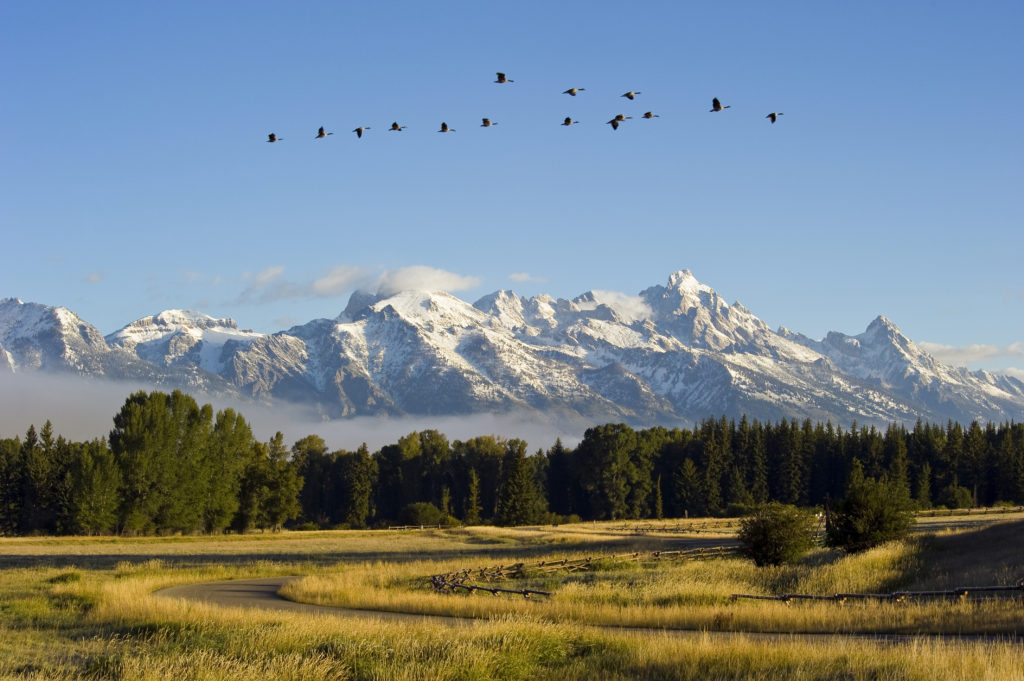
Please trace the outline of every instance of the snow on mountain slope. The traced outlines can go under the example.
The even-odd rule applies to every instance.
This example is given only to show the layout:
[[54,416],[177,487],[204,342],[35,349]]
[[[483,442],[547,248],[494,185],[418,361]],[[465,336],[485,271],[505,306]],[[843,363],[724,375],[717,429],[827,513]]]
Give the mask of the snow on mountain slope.
[[105,373],[102,358],[109,350],[98,331],[69,310],[61,307],[56,308],[33,303],[25,303],[17,299],[10,298],[0,300],[0,344],[4,349],[7,363],[16,371],[50,370],[55,371],[74,371],[84,373]]
[[337,319],[319,319],[269,336],[239,329],[233,320],[173,309],[135,322],[104,339],[68,310],[0,300],[0,370],[71,370],[99,375],[143,375],[167,385],[200,385],[209,390],[234,391],[259,399],[304,403],[326,418],[404,414],[449,415],[512,411],[639,424],[668,424],[724,414],[771,420],[790,418],[870,423],[959,420],[1020,420],[1024,415],[1024,383],[1016,379],[944,366],[925,353],[882,316],[872,322],[860,336],[832,332],[819,342],[781,328],[776,333],[738,302],[730,304],[686,270],[671,274],[665,286],[651,286],[636,296],[594,290],[570,300],[546,296],[520,297],[511,291],[497,291],[470,304],[448,293],[413,291],[384,295],[355,292]]
[[140,319],[107,336],[106,340],[109,345],[132,352],[141,359],[163,366],[192,365],[212,373],[221,373],[229,359],[224,350],[226,344],[233,343],[232,348],[251,343],[264,335],[247,330],[240,330],[233,319],[217,319],[199,312],[178,310],[168,310],[158,314]]

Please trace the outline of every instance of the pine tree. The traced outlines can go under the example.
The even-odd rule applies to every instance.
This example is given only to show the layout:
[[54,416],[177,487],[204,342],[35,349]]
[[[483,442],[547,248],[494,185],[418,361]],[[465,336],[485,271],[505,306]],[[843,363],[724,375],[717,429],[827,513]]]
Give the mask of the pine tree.
[[337,461],[341,510],[340,521],[352,528],[365,528],[371,513],[371,507],[377,476],[377,463],[370,455],[364,442],[355,453],[338,455]]
[[469,471],[469,481],[463,520],[466,525],[478,525],[481,521],[480,488],[479,477],[476,472],[472,467]]
[[695,464],[692,459],[686,458],[673,477],[673,484],[675,495],[675,505],[683,515],[697,517],[705,515],[707,511],[700,475]]
[[542,522],[548,506],[536,484],[534,467],[526,455],[526,443],[521,440],[508,440],[502,467],[502,477],[499,489],[495,521],[500,525],[508,526],[536,524]]

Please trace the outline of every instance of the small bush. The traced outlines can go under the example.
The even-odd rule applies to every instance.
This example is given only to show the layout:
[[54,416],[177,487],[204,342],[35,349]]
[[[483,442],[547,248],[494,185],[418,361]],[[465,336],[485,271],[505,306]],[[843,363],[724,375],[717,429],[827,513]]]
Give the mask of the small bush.
[[407,505],[403,508],[399,515],[400,523],[404,525],[437,525],[441,523],[443,518],[443,514],[437,507],[430,503],[426,502],[418,502]]
[[910,498],[896,486],[884,479],[862,478],[852,480],[844,498],[828,516],[827,529],[827,542],[829,546],[838,547],[850,552],[863,551],[885,542],[905,537],[915,521],[911,511]]
[[787,505],[773,502],[758,507],[753,515],[742,520],[739,538],[742,554],[754,560],[757,566],[788,564],[794,563],[812,547],[816,520],[812,513]]
[[973,506],[973,495],[970,489],[956,484],[950,484],[941,491],[938,498],[938,503],[943,506],[950,509],[969,508]]

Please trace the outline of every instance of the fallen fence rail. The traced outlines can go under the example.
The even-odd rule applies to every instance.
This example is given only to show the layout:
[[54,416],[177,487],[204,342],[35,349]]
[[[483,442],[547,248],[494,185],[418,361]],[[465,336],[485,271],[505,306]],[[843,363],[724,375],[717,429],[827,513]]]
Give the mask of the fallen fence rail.
[[478,585],[447,581],[440,575],[435,575],[432,579],[432,586],[439,591],[453,591],[457,589],[463,589],[472,593],[476,591],[485,591],[495,595],[502,593],[521,595],[528,599],[531,595],[551,596],[550,592],[538,590],[528,589],[517,590]]
[[[736,548],[720,546],[719,547],[647,552],[638,552],[572,559],[565,558],[544,560],[529,564],[522,562],[512,564],[463,569],[453,572],[431,576],[432,585],[436,590],[450,592],[457,588],[476,590],[516,593],[524,595],[522,590],[501,590],[493,591],[490,587],[468,584],[468,580],[479,580],[491,582],[500,580],[522,578],[530,575],[549,574],[557,572],[571,573],[591,570],[599,560],[630,560],[635,561],[648,560],[720,558],[736,554]],[[551,595],[546,592],[524,590],[542,595]]]
[[855,593],[817,594],[797,594],[793,593],[777,595],[732,594],[732,600],[745,599],[780,601],[788,603],[797,600],[813,600],[830,601],[842,603],[848,600],[887,600],[897,602],[902,602],[908,599],[921,598],[967,598],[969,594],[1005,591],[1024,591],[1024,580],[1015,585],[1008,585],[961,587],[948,590],[916,591],[898,591],[890,593]]

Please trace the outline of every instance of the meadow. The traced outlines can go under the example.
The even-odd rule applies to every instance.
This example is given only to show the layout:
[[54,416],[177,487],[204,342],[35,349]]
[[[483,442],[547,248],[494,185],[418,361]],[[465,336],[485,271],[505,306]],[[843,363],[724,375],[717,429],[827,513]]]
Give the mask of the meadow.
[[[475,527],[443,530],[291,532],[216,537],[120,538],[0,538],[0,679],[672,679],[1024,679],[1024,622],[1019,591],[1011,597],[910,602],[794,603],[731,600],[732,593],[888,591],[1015,583],[1024,577],[1024,518],[1008,516],[922,519],[923,530],[907,540],[850,556],[818,548],[796,567],[758,568],[738,556],[695,560],[653,560],[648,554],[691,546],[731,545],[734,529],[714,524],[681,528],[600,523],[526,528]],[[457,628],[430,621],[398,621],[227,608],[157,595],[158,590],[172,585],[270,576],[297,576],[283,591],[292,600],[374,610],[474,617]],[[431,574],[470,567],[591,556],[595,570],[572,573],[530,572],[500,585],[552,591],[551,598],[461,592],[437,593],[429,586]],[[644,559],[611,558],[636,551]]]

